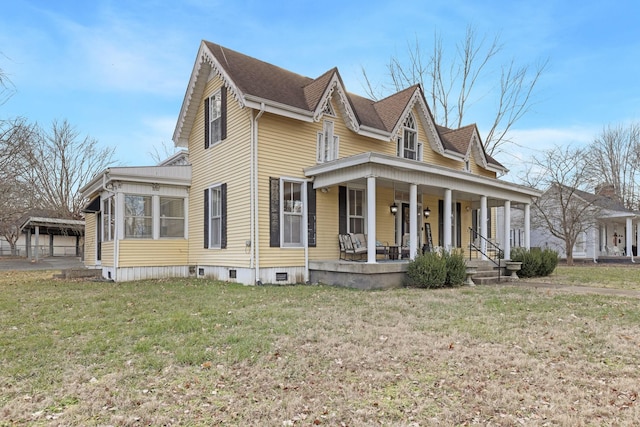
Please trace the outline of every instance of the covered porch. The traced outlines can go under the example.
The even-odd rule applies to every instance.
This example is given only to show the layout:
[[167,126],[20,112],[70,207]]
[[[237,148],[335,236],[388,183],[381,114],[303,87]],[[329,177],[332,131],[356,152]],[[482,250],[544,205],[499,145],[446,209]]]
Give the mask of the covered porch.
[[[447,250],[458,248],[468,251],[471,246],[477,247],[477,258],[486,258],[487,244],[495,240],[496,235],[508,236],[498,243],[506,259],[510,257],[510,214],[512,202],[524,207],[524,246],[530,247],[530,208],[531,198],[541,195],[538,191],[494,178],[417,161],[372,152],[368,152],[304,169],[306,176],[313,180],[313,187],[324,192],[330,188],[339,187],[340,196],[348,206],[345,219],[341,216],[338,234],[353,233],[365,233],[367,246],[359,263],[351,270],[366,274],[385,274],[389,278],[404,274],[407,264],[389,262],[388,257],[380,259],[378,245],[394,246],[406,255],[406,259],[414,259],[421,249],[432,250],[437,247]],[[343,273],[352,263],[338,263],[334,260],[309,260],[309,271],[328,270]],[[504,208],[503,234],[495,232],[496,222],[491,216],[492,207]],[[354,213],[352,203],[358,203],[354,195],[359,192],[363,209]]]
[[616,215],[608,215],[598,218],[597,237],[593,240],[598,242],[597,252],[598,254],[597,260],[600,262],[619,262],[622,258],[630,262],[634,262],[637,255],[637,248],[640,247],[640,221],[637,215],[631,213],[623,214],[621,213]]

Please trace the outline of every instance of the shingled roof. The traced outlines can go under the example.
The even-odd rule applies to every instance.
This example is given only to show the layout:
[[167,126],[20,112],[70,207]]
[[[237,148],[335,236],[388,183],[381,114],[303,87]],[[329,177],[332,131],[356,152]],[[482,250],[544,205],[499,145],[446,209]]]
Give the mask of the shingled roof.
[[[414,85],[378,101],[372,100],[346,91],[337,67],[332,68],[316,78],[306,77],[208,41],[203,41],[182,108],[174,136],[174,141],[180,145],[186,142],[188,135],[183,135],[183,128],[188,134],[195,118],[195,111],[189,111],[191,100],[200,99],[204,90],[204,84],[199,79],[200,75],[207,76],[212,68],[225,82],[241,105],[256,108],[256,104],[265,103],[273,104],[277,108],[290,108],[300,118],[311,121],[325,102],[328,91],[337,88],[342,100],[342,106],[349,117],[351,129],[357,132],[363,128],[369,129],[369,135],[379,139],[387,140],[394,137],[393,132],[397,129],[403,116],[414,103],[419,102],[424,111],[423,123],[430,123],[438,150],[442,154],[459,159],[467,153],[475,125],[471,125],[457,130],[436,127],[420,86]],[[484,153],[488,163],[501,169],[505,167]]]
[[[479,139],[479,133],[475,124],[470,124],[457,129],[452,129],[442,126],[437,126],[438,131],[445,146],[448,145],[457,151],[463,154],[467,153],[470,143],[472,145],[474,133],[478,135]],[[505,167],[484,151],[484,145],[480,143],[478,145],[486,159],[488,164],[494,165],[501,168]]]

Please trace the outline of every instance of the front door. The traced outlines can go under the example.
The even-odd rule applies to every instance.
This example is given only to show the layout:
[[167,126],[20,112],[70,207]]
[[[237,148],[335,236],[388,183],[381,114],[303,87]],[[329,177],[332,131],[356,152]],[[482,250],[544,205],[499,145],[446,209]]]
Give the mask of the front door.
[[[408,241],[409,237],[404,237],[409,235],[410,231],[410,207],[408,203],[402,203],[401,230],[402,241],[401,243],[403,246],[406,245],[408,246]],[[418,238],[417,245],[418,249],[420,249],[420,242],[421,238],[420,227],[420,219],[419,217],[415,219],[418,225]],[[418,206],[418,212],[420,212],[420,206]]]

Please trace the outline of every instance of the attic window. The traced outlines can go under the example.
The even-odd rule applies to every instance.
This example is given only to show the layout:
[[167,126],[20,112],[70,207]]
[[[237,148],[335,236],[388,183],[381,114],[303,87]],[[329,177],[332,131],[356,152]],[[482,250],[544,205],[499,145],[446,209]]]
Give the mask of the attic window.
[[464,171],[469,172],[471,171],[470,163],[470,159],[466,158],[468,159],[465,159]]
[[419,149],[417,139],[417,132],[415,120],[412,114],[409,114],[403,124],[402,131],[402,137],[398,138],[397,156],[413,160],[421,160],[419,157]]
[[327,101],[327,102],[323,110],[323,114],[336,117],[335,116],[335,113],[333,109],[330,101]]

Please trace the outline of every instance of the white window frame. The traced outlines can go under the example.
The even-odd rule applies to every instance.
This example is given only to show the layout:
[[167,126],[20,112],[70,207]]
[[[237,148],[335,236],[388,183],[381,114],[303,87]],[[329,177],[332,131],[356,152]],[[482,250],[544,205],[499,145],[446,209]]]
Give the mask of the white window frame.
[[334,132],[334,122],[326,119],[323,123],[323,131],[317,133],[317,163],[322,163],[331,161],[337,159],[339,154],[339,137]]
[[110,241],[114,240],[115,236],[115,196],[111,196],[103,200],[102,220],[102,224],[99,226],[102,227],[102,241]]
[[222,100],[221,89],[218,89],[215,93],[210,96],[209,101],[209,147],[221,142],[222,132]]
[[[208,249],[221,249],[222,243],[222,184],[219,184],[209,187],[209,207],[208,212],[209,216],[208,220],[209,226],[209,230]],[[217,206],[218,210],[214,213],[214,194],[217,194]],[[217,242],[214,238],[216,229],[217,231]]]
[[[307,209],[306,180],[302,180],[293,178],[287,178],[284,177],[280,179],[280,245],[284,248],[297,248],[304,247],[306,243],[307,231]],[[300,242],[287,242],[285,239],[286,235],[285,230],[285,225],[288,219],[298,216],[300,225]],[[292,185],[300,185],[300,200],[289,200],[293,202],[290,209],[286,208],[285,192],[287,184]],[[294,202],[300,202],[299,206]]]
[[422,160],[422,156],[423,144],[418,141],[417,126],[414,118],[412,114],[409,114],[405,120],[401,129],[402,135],[397,141],[397,156],[411,160]]
[[[347,226],[348,232],[353,233],[367,233],[367,208],[366,191],[364,188],[356,187],[347,187]],[[356,192],[361,193],[362,206],[361,208],[362,210],[361,215],[353,214],[352,215],[351,196],[352,192]],[[360,231],[354,230],[352,226],[352,219],[362,220],[362,230]]]
[[[158,229],[158,237],[161,239],[184,239],[186,234],[186,213],[184,199],[183,197],[175,196],[161,196],[157,196],[159,201],[158,215],[160,216],[159,221],[160,221]],[[182,208],[182,216],[174,217],[176,216],[162,216],[162,205],[163,199],[165,200],[169,199],[173,200],[178,201]],[[167,221],[175,221],[180,219],[182,222],[182,231],[181,235],[177,236],[162,236],[163,224]]]
[[[154,211],[155,213],[153,197],[152,195],[125,193],[124,196],[124,239],[153,239],[154,235]],[[127,198],[135,198],[140,197],[138,198],[148,199],[151,207],[151,211],[150,215],[129,215],[127,212]],[[134,233],[133,235],[127,234],[128,231],[127,222],[130,218],[133,222],[137,222],[139,218],[144,221],[151,220],[150,235],[138,235]]]

